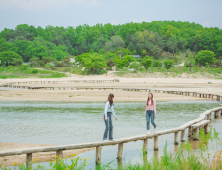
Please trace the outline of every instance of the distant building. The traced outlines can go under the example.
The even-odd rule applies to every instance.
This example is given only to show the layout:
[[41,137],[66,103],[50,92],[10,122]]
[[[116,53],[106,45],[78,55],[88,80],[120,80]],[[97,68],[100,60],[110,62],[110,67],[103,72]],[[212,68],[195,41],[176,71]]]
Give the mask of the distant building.
[[139,59],[140,57],[140,55],[129,55],[132,56],[136,59]]
[[29,65],[31,63],[29,62],[23,62],[23,65]]
[[70,58],[70,62],[72,63],[75,62],[74,58]]

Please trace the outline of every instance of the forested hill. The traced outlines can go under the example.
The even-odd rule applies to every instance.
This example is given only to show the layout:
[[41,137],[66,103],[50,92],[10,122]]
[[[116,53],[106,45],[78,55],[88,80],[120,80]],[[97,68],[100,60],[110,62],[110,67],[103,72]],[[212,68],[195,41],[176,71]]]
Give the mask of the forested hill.
[[0,34],[0,52],[9,51],[14,51],[21,55],[24,61],[27,61],[31,58],[37,58],[41,59],[47,57],[53,58],[60,60],[64,58],[64,56],[74,56],[89,52],[98,52],[99,54],[103,54],[109,51],[116,52],[119,47],[128,48],[130,54],[140,54],[145,53],[158,58],[162,56],[164,52],[178,53],[180,51],[184,51],[189,48],[192,52],[197,52],[201,50],[209,50],[214,52],[217,58],[218,57],[222,56],[222,30],[218,28],[207,28],[195,23],[170,21],[152,21],[154,22],[128,23],[122,25],[98,24],[94,26],[84,25],[77,26],[76,28],[70,27],[66,28],[62,27],[58,27],[48,26],[44,29],[40,27],[29,26],[28,24],[19,25],[14,29],[9,29],[5,28]]

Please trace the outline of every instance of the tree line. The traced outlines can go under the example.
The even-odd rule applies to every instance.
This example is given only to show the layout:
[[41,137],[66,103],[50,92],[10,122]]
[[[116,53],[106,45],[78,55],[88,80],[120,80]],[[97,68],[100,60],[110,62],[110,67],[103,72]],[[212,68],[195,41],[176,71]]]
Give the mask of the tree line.
[[[0,60],[6,65],[14,62],[6,56],[10,56],[18,63],[22,61],[27,62],[31,60],[38,60],[40,64],[47,64],[47,62],[58,61],[64,60],[64,57],[77,56],[88,53],[91,57],[93,53],[95,57],[99,58],[102,56],[107,64],[115,62],[120,68],[129,64],[126,60],[129,54],[140,55],[142,59],[141,62],[147,56],[153,57],[156,60],[163,58],[170,54],[172,56],[180,52],[190,51],[194,53],[205,50],[214,52],[215,55],[218,59],[222,54],[222,30],[216,27],[214,28],[210,28],[204,27],[199,24],[187,22],[175,21],[155,21],[151,22],[133,23],[133,22],[120,25],[102,24],[97,24],[94,26],[90,26],[86,24],[75,27],[77,28],[69,27],[68,28],[48,26],[44,29],[39,26],[37,28],[26,24],[19,25],[14,29],[8,29],[6,28],[0,32]],[[94,62],[85,61],[83,63],[92,63]],[[90,61],[94,60],[92,56]],[[104,66],[104,64],[99,63]]]

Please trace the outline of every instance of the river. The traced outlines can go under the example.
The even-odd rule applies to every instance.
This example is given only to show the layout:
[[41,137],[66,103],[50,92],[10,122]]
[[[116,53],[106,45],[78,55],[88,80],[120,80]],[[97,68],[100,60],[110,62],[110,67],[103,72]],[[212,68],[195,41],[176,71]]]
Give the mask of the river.
[[[65,102],[50,102],[0,101],[0,142],[30,143],[58,145],[73,144],[101,141],[102,139],[105,126],[103,118],[104,110],[104,103],[98,102],[77,103]],[[207,110],[218,107],[220,103],[216,101],[173,101],[171,102],[157,102],[157,115],[155,122],[157,125],[157,131],[173,128],[181,125],[191,120],[198,118],[200,114]],[[119,121],[113,119],[114,131],[114,138],[116,139],[143,134],[147,133],[146,132],[145,103],[137,102],[115,102],[115,112]],[[137,141],[124,144],[123,157],[123,163],[126,164],[130,161],[132,163],[140,162],[141,159],[143,141]],[[118,146],[113,146],[103,147],[102,154],[102,164],[106,164],[112,161],[115,161],[110,165],[115,168],[117,163],[116,160]],[[159,136],[159,152],[155,152],[155,155],[161,156],[166,141],[168,142],[168,151],[172,151],[175,149],[173,141],[174,141],[174,134]],[[95,150],[81,154],[80,156],[84,158],[89,157],[87,169],[95,167]],[[211,126],[215,127],[220,134],[220,138],[222,138],[222,129],[220,125],[222,123],[221,118],[212,121]],[[148,140],[148,160],[154,155],[153,146],[153,139]],[[151,133],[154,127],[151,124]],[[186,132],[186,141],[187,139],[187,130]]]

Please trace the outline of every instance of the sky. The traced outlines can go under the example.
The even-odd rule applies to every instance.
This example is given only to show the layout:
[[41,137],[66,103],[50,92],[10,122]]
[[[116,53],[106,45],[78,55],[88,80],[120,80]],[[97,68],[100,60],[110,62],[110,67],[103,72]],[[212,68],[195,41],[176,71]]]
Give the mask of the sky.
[[222,30],[222,0],[150,0],[0,0],[0,30],[1,32],[4,28],[13,29],[20,24],[25,24],[32,25],[36,27],[40,26],[44,28],[49,25],[54,26],[62,26],[66,28],[69,26],[75,27],[79,25],[87,24],[91,26],[101,23],[103,24],[110,23],[115,25],[128,23],[131,22],[143,22],[162,21],[166,20],[173,21],[186,21],[198,23],[206,27],[218,27]]

